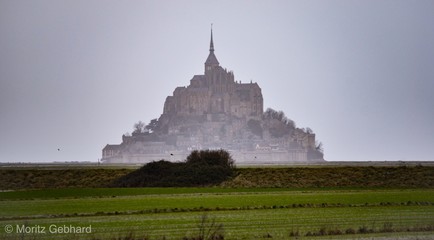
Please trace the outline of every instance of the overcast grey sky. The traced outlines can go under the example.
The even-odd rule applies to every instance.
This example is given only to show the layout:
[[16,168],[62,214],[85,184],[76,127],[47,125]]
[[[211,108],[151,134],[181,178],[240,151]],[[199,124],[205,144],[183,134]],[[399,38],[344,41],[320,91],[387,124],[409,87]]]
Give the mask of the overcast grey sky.
[[122,134],[131,132],[133,124],[140,120],[146,122],[161,115],[166,96],[171,95],[176,86],[187,86],[194,74],[202,74],[209,47],[210,24],[213,23],[215,53],[222,66],[234,71],[236,80],[259,82],[264,98],[264,106],[284,111],[299,127],[311,127],[324,145],[326,160],[434,160],[434,1],[388,1],[384,0],[362,1],[185,1],[37,0],[0,0],[0,162],[33,161],[95,161],[101,157],[101,149],[108,143],[120,143]]

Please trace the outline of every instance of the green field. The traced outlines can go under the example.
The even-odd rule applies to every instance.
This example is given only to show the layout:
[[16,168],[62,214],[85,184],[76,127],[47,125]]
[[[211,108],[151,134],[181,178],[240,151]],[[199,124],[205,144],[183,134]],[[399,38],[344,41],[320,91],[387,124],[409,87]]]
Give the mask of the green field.
[[[434,238],[434,189],[368,189],[307,188],[303,189],[277,188],[228,188],[212,187],[210,188],[153,188],[119,189],[114,188],[31,190],[8,192],[0,192],[0,239],[123,239],[130,235],[137,239],[179,239],[197,236],[200,231],[198,226],[202,217],[207,215],[208,221],[222,224],[225,239],[260,239],[264,238],[287,239],[301,238],[306,239],[380,237],[416,236],[421,239]],[[49,233],[48,226],[52,225],[59,226],[91,226],[91,233],[71,234]],[[46,227],[46,233],[16,233],[16,226],[33,226]],[[14,227],[14,233],[7,234],[4,229],[8,224]]]
[[[320,239],[434,239],[434,166],[430,164],[404,165],[400,163],[370,166],[342,165],[245,167],[236,169],[236,175],[217,186],[182,188],[109,188],[116,179],[135,170],[138,166],[121,167],[92,165],[88,166],[70,165],[13,166],[0,165],[0,239],[189,239],[197,239],[202,233],[215,230],[226,239]],[[68,233],[50,232],[50,225],[57,231],[68,229],[88,229],[89,233]]]

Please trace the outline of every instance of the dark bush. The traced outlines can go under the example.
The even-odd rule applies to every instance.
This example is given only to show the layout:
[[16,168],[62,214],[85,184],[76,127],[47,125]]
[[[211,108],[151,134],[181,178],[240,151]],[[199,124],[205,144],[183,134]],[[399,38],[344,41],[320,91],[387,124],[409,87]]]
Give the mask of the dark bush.
[[223,150],[206,150],[202,151],[193,151],[187,158],[185,162],[179,162],[175,163],[162,160],[155,162],[148,163],[139,169],[124,176],[115,181],[114,186],[119,187],[180,187],[216,185],[226,180],[234,174],[235,167],[233,159],[227,151]]

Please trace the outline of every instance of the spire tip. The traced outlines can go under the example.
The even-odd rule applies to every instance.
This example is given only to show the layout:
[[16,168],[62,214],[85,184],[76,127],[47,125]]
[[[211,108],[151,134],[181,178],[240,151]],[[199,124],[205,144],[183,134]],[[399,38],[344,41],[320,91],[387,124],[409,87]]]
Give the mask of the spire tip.
[[210,48],[210,52],[213,52],[214,51],[213,36],[213,30],[212,32],[213,23],[211,23],[211,35]]

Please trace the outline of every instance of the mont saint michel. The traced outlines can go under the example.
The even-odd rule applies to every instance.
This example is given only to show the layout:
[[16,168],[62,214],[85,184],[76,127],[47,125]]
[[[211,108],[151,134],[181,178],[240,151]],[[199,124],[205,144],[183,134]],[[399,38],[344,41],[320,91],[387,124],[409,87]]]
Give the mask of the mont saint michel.
[[193,76],[188,87],[176,87],[172,96],[167,97],[164,104],[163,112],[159,118],[151,120],[148,125],[141,122],[135,124],[133,134],[123,134],[121,144],[107,144],[102,151],[102,161],[106,163],[145,163],[162,159],[177,161],[185,159],[192,150],[211,149],[224,149],[230,152],[237,163],[273,163],[314,162],[323,161],[322,146],[316,142],[315,135],[310,128],[297,128],[294,122],[285,116],[283,112],[276,111],[270,108],[264,111],[263,96],[259,84],[255,82],[244,83],[235,79],[234,73],[221,67],[215,53],[212,29],[209,53],[204,65],[204,74]]

